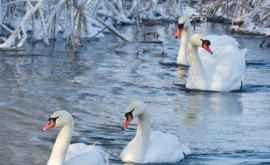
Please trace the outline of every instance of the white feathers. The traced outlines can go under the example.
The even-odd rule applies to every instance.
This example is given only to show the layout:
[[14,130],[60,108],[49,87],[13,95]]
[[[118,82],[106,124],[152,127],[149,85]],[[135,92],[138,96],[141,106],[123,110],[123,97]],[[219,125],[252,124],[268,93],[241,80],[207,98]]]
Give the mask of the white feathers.
[[131,104],[134,108],[134,114],[138,110],[137,107],[139,107],[141,113],[135,117],[138,119],[138,124],[135,137],[129,142],[122,152],[120,156],[121,160],[125,162],[146,163],[170,163],[179,161],[185,157],[183,156],[190,154],[188,147],[180,143],[179,139],[174,135],[151,130],[150,114],[143,106],[142,102],[134,102]]
[[157,131],[152,131],[150,134],[150,139],[148,145],[147,143],[147,148],[146,148],[142,159],[141,159],[136,156],[141,155],[143,151],[139,152],[136,150],[138,146],[134,146],[136,142],[132,141],[133,144],[131,146],[130,144],[125,148],[121,154],[121,160],[125,162],[146,163],[172,163],[177,162],[183,159],[187,155],[191,154],[191,152],[188,146],[184,144],[181,144],[178,138],[174,135]]
[[65,165],[76,165],[74,164],[81,165],[90,165],[88,164],[95,165],[108,165],[108,156],[101,147],[93,145],[88,145],[81,143],[77,143],[75,144],[70,144],[68,150],[65,160]]
[[211,46],[210,46],[213,51],[213,56],[204,50],[200,48],[198,55],[200,60],[202,64],[202,68],[196,68],[192,66],[190,69],[203,69],[205,74],[204,75],[200,74],[193,74],[197,72],[189,71],[187,80],[186,87],[190,89],[206,90],[213,91],[231,91],[240,89],[244,79],[245,65],[245,59],[246,49],[239,49],[239,43],[233,38],[225,35],[219,36],[215,35],[211,35],[206,37],[211,42]]
[[185,145],[180,143],[179,139],[174,135],[157,131],[153,131],[152,133],[151,131],[150,142],[149,147],[146,153],[145,159],[143,163],[149,163],[153,162],[164,163],[168,163],[177,162],[183,159],[185,155],[189,155],[191,152],[189,148]]
[[82,143],[70,144],[71,138],[72,138],[73,128],[73,118],[71,114],[69,112],[65,111],[58,111],[52,114],[52,116],[50,116],[55,118],[55,120],[51,119],[47,121],[56,123],[55,125],[60,128],[60,130],[54,144],[54,146],[51,153],[50,159],[48,160],[47,165],[90,165],[88,164],[95,165],[107,165],[108,163],[108,155],[104,152],[102,148],[97,146],[93,145],[90,146]]

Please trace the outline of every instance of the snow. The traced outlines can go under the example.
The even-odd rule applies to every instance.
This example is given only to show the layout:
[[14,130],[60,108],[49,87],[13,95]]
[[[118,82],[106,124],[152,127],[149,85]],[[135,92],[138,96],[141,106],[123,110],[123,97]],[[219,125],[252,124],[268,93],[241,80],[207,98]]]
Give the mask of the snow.
[[[28,37],[26,32],[32,31],[33,40],[42,40],[49,45],[49,38],[54,38],[58,37],[69,38],[76,40],[80,38],[91,38],[100,32],[105,27],[96,20],[96,16],[101,17],[108,25],[125,24],[135,25],[138,20],[167,20],[174,21],[179,15],[200,15],[198,11],[202,11],[207,14],[228,18],[234,21],[238,21],[242,20],[244,23],[241,27],[236,29],[243,29],[249,31],[264,33],[269,35],[270,19],[270,0],[264,0],[257,1],[251,0],[244,0],[234,1],[230,0],[228,5],[223,1],[218,1],[206,0],[204,4],[200,4],[200,1],[197,1],[197,9],[190,7],[189,1],[181,0],[180,1],[170,0],[163,1],[157,0],[110,0],[66,0],[52,1],[36,0],[37,4],[27,0],[10,3],[10,0],[0,0],[0,22],[7,26],[11,26],[15,30],[11,33],[0,29],[0,38],[7,38],[4,43],[0,43],[0,47],[14,47],[23,46],[24,41]],[[104,35],[98,35],[100,38]]]
[[203,10],[205,11],[204,15],[221,16],[227,18],[235,22],[243,21],[243,24],[238,27],[240,28],[233,28],[237,29],[241,29],[245,31],[254,32],[264,34],[269,34],[270,20],[270,1],[268,0],[241,0],[235,1],[229,0],[227,5],[226,1],[216,1],[206,0],[206,2],[203,6]]

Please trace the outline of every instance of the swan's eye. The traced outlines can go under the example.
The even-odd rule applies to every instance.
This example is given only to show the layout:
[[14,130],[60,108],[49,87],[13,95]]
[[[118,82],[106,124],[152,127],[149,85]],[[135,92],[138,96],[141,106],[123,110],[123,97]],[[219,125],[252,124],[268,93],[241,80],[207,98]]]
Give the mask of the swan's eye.
[[201,47],[202,45],[202,49],[203,48],[211,54],[213,54],[213,52],[210,48],[211,42],[209,40],[205,40],[201,39],[202,43]]
[[206,43],[209,47],[211,44],[212,43],[208,40],[205,40]]
[[212,43],[208,40],[205,40],[201,39],[202,43],[202,45],[210,46],[211,44]]
[[133,113],[135,109],[132,109],[132,110],[126,113],[125,114],[125,118],[127,118],[131,117],[132,120],[133,118]]
[[178,24],[178,26],[176,26],[180,29],[183,29],[184,28],[184,24]]
[[51,117],[47,120],[50,121],[51,121],[55,123],[56,121],[59,117]]

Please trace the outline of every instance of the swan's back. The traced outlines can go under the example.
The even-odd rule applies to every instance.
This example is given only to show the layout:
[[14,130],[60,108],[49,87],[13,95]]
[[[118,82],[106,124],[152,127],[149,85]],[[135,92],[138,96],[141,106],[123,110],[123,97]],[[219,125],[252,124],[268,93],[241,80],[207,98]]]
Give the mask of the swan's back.
[[125,162],[146,163],[172,163],[177,162],[183,159],[187,155],[191,153],[190,149],[185,145],[180,143],[179,139],[174,135],[157,131],[152,131],[154,132],[151,132],[149,143],[145,152],[142,152],[139,147],[138,149],[135,142],[131,141],[121,154],[121,160]]
[[185,145],[180,143],[179,139],[174,135],[167,133],[163,133],[158,131],[154,131],[152,132],[151,133],[149,147],[146,153],[144,163],[156,162],[159,163],[168,163],[177,162],[183,159],[185,155],[189,155],[190,153],[190,149]]
[[213,51],[213,56],[204,50],[200,48],[199,51],[199,56],[202,62],[206,74],[203,78],[201,75],[188,75],[191,76],[195,76],[198,81],[189,82],[189,85],[194,89],[208,90],[217,91],[228,91],[237,90],[241,88],[242,82],[244,78],[245,66],[245,59],[246,49],[239,49],[239,44],[235,38],[225,35],[210,35],[205,37],[211,41],[211,47]]
[[101,147],[93,145],[90,146],[82,143],[78,143],[74,144],[70,144],[69,148],[68,149],[65,161],[65,165],[90,165],[88,164],[95,165],[107,165],[108,163],[108,156]]

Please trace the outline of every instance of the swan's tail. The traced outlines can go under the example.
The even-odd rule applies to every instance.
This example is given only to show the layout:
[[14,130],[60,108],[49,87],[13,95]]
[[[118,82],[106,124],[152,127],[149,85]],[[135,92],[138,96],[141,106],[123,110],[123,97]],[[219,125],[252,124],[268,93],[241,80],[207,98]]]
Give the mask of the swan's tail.
[[96,141],[92,144],[93,147],[97,147],[100,148],[100,153],[105,156],[103,157],[104,159],[105,164],[108,165],[109,165],[109,156],[101,147],[97,146],[96,145],[100,142]]
[[106,156],[104,158],[105,164],[108,165],[109,165],[109,155],[107,153]]
[[96,141],[91,145],[95,147],[98,143],[98,141]]

